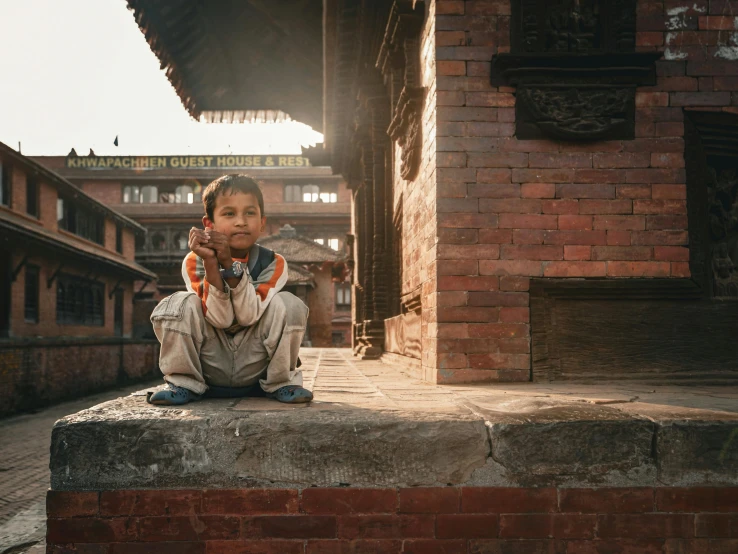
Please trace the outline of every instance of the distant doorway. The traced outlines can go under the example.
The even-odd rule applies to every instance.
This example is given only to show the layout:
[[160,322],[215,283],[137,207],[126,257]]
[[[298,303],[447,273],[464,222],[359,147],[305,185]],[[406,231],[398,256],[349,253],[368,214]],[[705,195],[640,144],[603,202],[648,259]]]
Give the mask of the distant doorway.
[[9,337],[10,333],[11,305],[11,280],[12,276],[11,257],[9,252],[0,250],[0,338],[5,338]]

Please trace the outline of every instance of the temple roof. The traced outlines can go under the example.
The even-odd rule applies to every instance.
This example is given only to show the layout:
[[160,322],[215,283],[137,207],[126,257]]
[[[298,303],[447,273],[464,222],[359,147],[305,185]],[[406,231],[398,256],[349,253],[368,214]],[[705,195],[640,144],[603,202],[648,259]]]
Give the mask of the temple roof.
[[241,122],[255,119],[278,120],[287,115],[320,131],[323,126],[323,77],[322,2],[314,0],[283,0],[279,2],[263,0],[193,2],[186,0],[127,0],[128,6],[188,112],[195,118],[210,122],[227,121]]
[[341,262],[346,259],[342,254],[326,246],[321,245],[308,238],[296,234],[291,226],[285,225],[278,234],[265,237],[259,240],[259,244],[276,252],[282,255],[288,263],[311,264],[322,264],[326,262]]

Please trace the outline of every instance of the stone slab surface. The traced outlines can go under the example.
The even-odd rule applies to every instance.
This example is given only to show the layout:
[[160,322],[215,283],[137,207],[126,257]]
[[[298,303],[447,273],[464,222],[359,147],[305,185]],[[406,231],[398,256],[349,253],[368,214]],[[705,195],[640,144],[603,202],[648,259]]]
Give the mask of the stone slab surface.
[[178,408],[153,407],[145,403],[145,390],[71,415],[57,422],[52,435],[51,488],[66,490],[168,487],[368,486],[469,485],[520,486],[661,486],[738,484],[738,388],[617,383],[586,385],[578,383],[435,386],[416,380],[399,367],[376,361],[359,361],[346,349],[303,349],[305,384],[315,392],[314,403],[293,407],[262,398],[209,399]]

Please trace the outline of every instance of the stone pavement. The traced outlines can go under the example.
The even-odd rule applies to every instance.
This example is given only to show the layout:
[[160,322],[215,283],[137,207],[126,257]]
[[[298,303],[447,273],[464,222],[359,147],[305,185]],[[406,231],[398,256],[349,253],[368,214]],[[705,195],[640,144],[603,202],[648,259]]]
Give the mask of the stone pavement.
[[420,382],[403,369],[377,361],[359,361],[346,349],[303,349],[305,385],[315,391],[315,401],[308,405],[287,406],[264,398],[209,399],[178,408],[159,408],[145,404],[145,391],[66,418],[55,427],[51,485],[55,490],[94,490],[167,487],[372,486],[438,486],[447,484],[473,486],[677,486],[738,484],[738,388],[622,382],[593,384],[563,383],[436,386]]
[[24,414],[0,420],[0,554],[8,543],[10,534],[9,521],[16,516],[13,529],[29,534],[39,520],[43,523],[45,516],[44,499],[49,486],[49,451],[52,427],[57,420],[103,402],[141,390],[142,384],[107,391],[50,407],[34,413]]

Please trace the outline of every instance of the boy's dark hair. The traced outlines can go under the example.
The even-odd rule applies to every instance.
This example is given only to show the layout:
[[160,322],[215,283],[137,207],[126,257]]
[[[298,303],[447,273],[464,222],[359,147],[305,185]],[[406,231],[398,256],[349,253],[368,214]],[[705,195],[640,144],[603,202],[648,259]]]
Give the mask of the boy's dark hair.
[[205,189],[202,195],[202,199],[207,217],[212,221],[214,220],[213,214],[217,197],[231,190],[231,194],[236,191],[247,194],[253,194],[257,199],[261,214],[264,218],[264,204],[263,195],[258,182],[251,177],[244,174],[229,174],[220,177],[211,182]]

